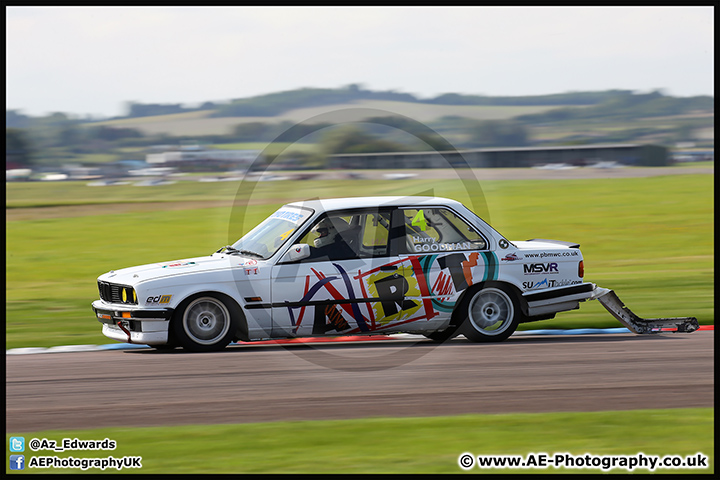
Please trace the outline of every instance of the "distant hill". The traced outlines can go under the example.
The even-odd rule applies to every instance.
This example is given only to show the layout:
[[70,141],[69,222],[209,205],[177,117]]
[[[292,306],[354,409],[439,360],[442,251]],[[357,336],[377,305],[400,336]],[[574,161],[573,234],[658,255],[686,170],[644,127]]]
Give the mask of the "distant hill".
[[338,105],[373,102],[396,102],[425,105],[460,106],[527,106],[546,107],[588,106],[597,105],[632,96],[634,92],[627,90],[613,90],[594,92],[574,92],[558,94],[527,96],[486,96],[449,93],[429,99],[420,99],[411,94],[391,91],[376,91],[364,90],[356,84],[337,89],[317,88],[306,88],[232,100],[226,103],[205,102],[197,107],[186,107],[181,104],[152,104],[130,103],[127,118],[185,113],[196,111],[211,111],[210,117],[276,117],[293,110]]
[[366,90],[355,84],[341,88],[305,88],[221,102],[205,102],[200,105],[129,103],[127,115],[99,121],[74,118],[61,112],[37,118],[24,115],[15,110],[6,110],[6,128],[32,131],[34,143],[46,146],[72,147],[78,152],[92,149],[84,139],[88,135],[73,129],[91,130],[90,136],[104,141],[122,139],[125,146],[137,146],[191,137],[212,143],[231,143],[243,141],[271,141],[277,131],[299,123],[328,123],[359,122],[375,117],[404,116],[427,125],[459,145],[467,147],[482,146],[487,132],[524,131],[522,145],[636,142],[670,145],[680,142],[694,142],[706,149],[714,145],[714,96],[672,97],[661,92],[637,93],[630,90],[575,92],[529,96],[490,96],[447,93],[426,100],[407,93]]
[[[374,92],[352,85],[341,89],[307,88],[234,100],[224,104],[205,103],[195,109],[179,105],[131,104],[128,116],[103,122],[104,125],[136,129],[147,135],[189,136],[196,135],[228,135],[239,125],[244,123],[321,122],[332,113],[334,122],[360,121],[369,117],[400,115],[425,123],[447,123],[454,118],[470,121],[512,121],[526,125],[551,125],[562,126],[561,130],[581,124],[612,123],[612,128],[626,131],[629,127],[636,130],[630,135],[621,132],[613,133],[606,139],[610,141],[626,141],[630,136],[652,141],[652,135],[661,124],[647,119],[669,118],[672,125],[684,125],[685,130],[709,132],[713,125],[714,109],[714,97],[700,96],[683,98],[667,96],[658,91],[638,94],[628,90],[613,90],[594,92],[578,92],[533,96],[500,97],[454,94],[445,94],[429,99],[421,99],[409,94],[393,92]],[[567,140],[582,140],[584,133],[580,131],[572,134]],[[664,131],[667,139],[667,127]]]
[[100,122],[100,125],[137,129],[147,135],[164,134],[175,136],[210,135],[228,135],[238,124],[259,122],[264,123],[302,122],[319,123],[328,120],[324,117],[331,115],[335,122],[345,122],[360,121],[372,117],[401,115],[420,122],[432,122],[444,118],[455,117],[473,120],[507,120],[518,116],[544,113],[556,107],[552,106],[497,106],[475,105],[448,105],[413,102],[366,100],[349,103],[312,106],[286,110],[274,116],[251,116],[223,117],[215,116],[215,110],[199,110],[190,112],[144,117],[128,117]]

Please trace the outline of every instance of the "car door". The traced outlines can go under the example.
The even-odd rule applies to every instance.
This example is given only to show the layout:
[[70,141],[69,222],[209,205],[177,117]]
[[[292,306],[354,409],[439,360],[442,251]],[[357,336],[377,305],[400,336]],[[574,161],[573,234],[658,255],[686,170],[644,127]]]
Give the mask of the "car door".
[[[296,244],[308,244],[312,252],[309,258],[294,262],[280,262],[272,270],[272,316],[274,337],[341,335],[384,333],[411,319],[421,306],[419,302],[405,299],[409,295],[417,296],[418,292],[410,292],[410,284],[404,276],[406,259],[401,259],[390,247],[392,210],[388,208],[339,212],[323,215],[300,236]],[[327,245],[321,241],[327,227],[334,230],[335,240],[347,244],[331,253],[323,250]]]
[[409,290],[418,296],[409,295],[407,300],[421,302],[426,313],[428,329],[443,329],[449,321],[460,294],[471,285],[484,281],[496,279],[498,262],[495,254],[488,250],[488,240],[464,219],[450,208],[439,207],[402,208],[395,211],[393,221],[396,231],[404,233],[403,240],[396,240],[402,262],[406,271],[405,276],[413,287]]

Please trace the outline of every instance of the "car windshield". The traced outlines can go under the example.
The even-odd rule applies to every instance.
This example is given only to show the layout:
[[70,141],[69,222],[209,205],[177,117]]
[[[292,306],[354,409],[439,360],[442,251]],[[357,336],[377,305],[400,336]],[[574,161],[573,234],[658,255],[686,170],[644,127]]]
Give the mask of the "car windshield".
[[258,225],[232,245],[232,249],[243,255],[264,259],[270,258],[313,213],[312,209],[289,206],[282,207]]

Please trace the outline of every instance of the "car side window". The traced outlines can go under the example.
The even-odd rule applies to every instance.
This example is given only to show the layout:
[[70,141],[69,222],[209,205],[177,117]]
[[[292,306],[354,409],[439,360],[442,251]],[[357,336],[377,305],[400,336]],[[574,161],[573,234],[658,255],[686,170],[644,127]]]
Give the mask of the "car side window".
[[397,211],[402,217],[401,224],[404,224],[405,242],[399,242],[399,247],[402,253],[428,253],[448,251],[483,250],[487,248],[487,240],[463,219],[447,208],[423,208],[421,209],[402,209]]
[[361,215],[359,219],[361,226],[361,233],[359,246],[360,248],[360,256],[366,258],[383,257],[388,255],[388,245],[390,225],[390,212],[377,212],[367,212]]
[[388,247],[390,216],[390,212],[369,211],[323,215],[298,242],[310,245],[310,256],[302,262],[312,262],[381,257],[388,255]]

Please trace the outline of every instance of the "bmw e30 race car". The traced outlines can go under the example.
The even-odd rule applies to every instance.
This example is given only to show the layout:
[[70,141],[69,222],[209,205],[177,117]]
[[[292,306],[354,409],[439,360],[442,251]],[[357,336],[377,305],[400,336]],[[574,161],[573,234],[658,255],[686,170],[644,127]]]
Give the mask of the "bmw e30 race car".
[[584,281],[583,257],[578,244],[551,240],[509,241],[460,202],[439,197],[365,197],[294,202],[283,206],[236,242],[207,256],[114,270],[98,277],[99,299],[91,304],[106,336],[117,341],[169,348],[180,346],[189,351],[212,351],[222,349],[232,342],[301,337],[405,333],[420,334],[439,342],[461,334],[473,342],[495,342],[507,339],[521,323],[552,318],[559,312],[577,309],[582,301],[597,299],[624,325],[636,333],[651,333],[669,329],[687,333],[698,329],[696,318],[641,319],[632,313],[612,291]]

